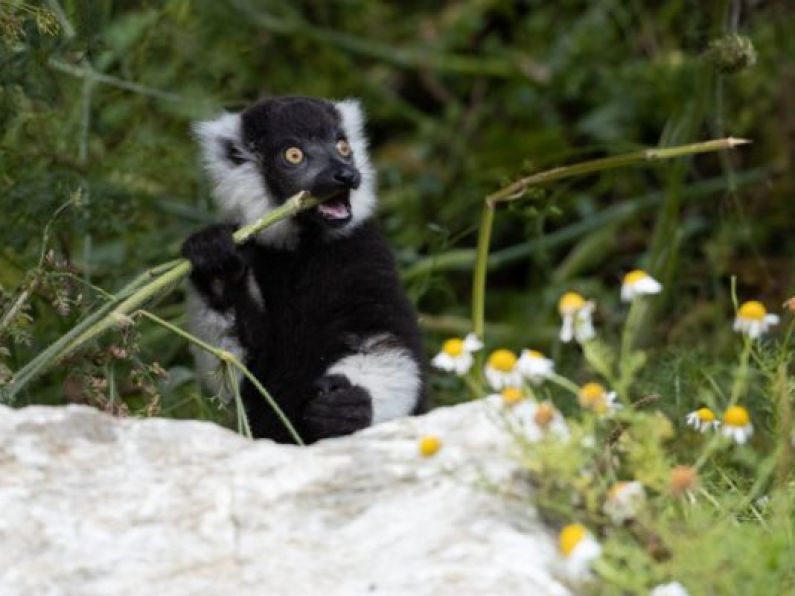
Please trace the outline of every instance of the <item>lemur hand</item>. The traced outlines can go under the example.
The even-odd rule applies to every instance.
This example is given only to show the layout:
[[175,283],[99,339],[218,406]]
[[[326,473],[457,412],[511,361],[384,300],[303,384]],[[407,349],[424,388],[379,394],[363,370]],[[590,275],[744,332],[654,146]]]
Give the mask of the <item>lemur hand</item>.
[[240,281],[246,272],[246,263],[238,247],[234,242],[232,234],[235,228],[227,224],[217,224],[205,228],[191,235],[182,245],[181,254],[190,261],[193,267],[194,278],[213,279],[219,279],[223,281]]
[[371,397],[365,389],[356,385],[352,385],[345,375],[327,375],[316,381],[317,395],[306,404],[303,416],[303,421],[311,441],[349,434],[369,426],[372,421],[373,410]]

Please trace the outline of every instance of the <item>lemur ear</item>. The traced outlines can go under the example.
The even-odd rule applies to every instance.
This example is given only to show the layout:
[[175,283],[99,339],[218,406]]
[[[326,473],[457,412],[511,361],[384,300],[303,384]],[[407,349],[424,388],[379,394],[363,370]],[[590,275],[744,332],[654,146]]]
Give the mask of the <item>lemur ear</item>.
[[200,146],[207,169],[214,173],[224,169],[234,168],[252,160],[253,157],[245,147],[242,139],[241,118],[239,113],[225,113],[213,120],[201,121],[193,123],[193,132]]
[[363,150],[367,144],[366,137],[364,133],[365,116],[360,100],[353,98],[349,98],[341,101],[333,102],[342,119],[342,124],[349,141],[354,148],[354,152],[358,148],[354,145],[359,145]]

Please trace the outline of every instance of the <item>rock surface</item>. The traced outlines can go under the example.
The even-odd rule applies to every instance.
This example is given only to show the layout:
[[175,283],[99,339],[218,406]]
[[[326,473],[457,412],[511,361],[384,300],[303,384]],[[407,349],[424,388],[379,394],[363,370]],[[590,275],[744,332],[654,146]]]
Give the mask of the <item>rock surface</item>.
[[[261,594],[265,595],[452,594],[568,594],[551,572],[556,554],[553,534],[536,520],[529,502],[503,497],[483,487],[483,478],[505,485],[515,468],[507,434],[494,420],[495,403],[483,401],[436,410],[426,416],[392,421],[351,436],[303,448],[249,440],[209,423],[155,419],[118,419],[85,407],[0,409],[0,595],[71,594]],[[426,433],[441,437],[444,446],[432,459],[418,457],[417,442]]]

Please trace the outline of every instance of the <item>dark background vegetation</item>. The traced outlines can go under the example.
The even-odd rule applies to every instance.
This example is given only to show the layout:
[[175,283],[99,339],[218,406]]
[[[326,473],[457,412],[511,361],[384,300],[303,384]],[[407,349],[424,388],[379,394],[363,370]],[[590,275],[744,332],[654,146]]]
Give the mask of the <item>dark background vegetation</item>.
[[[556,356],[575,378],[585,375],[557,343],[556,300],[571,288],[599,301],[598,324],[609,336],[626,311],[617,302],[622,273],[642,265],[666,285],[644,339],[655,353],[650,381],[679,366],[698,367],[703,355],[732,354],[730,277],[737,276],[739,299],[760,298],[773,311],[795,290],[793,271],[795,191],[791,169],[795,155],[795,12],[789,1],[618,1],[556,2],[489,0],[451,2],[187,0],[147,1],[72,0],[58,3],[3,2],[0,6],[0,313],[20,305],[0,330],[0,375],[7,377],[102,300],[85,282],[112,291],[147,267],[175,257],[183,238],[213,218],[208,188],[190,132],[190,121],[243,107],[262,95],[302,94],[334,98],[359,96],[368,112],[372,151],[380,174],[381,222],[397,253],[410,295],[421,313],[430,355],[444,337],[468,332],[473,252],[482,197],[524,174],[586,158],[730,135],[754,140],[731,154],[706,155],[648,167],[619,170],[548,187],[497,213],[487,299],[487,339],[491,347],[536,347]],[[144,322],[122,331],[48,375],[20,403],[86,401],[113,411],[217,418],[217,406],[201,396],[189,369],[190,358],[183,340]],[[182,294],[176,291],[155,308],[162,317],[184,325]],[[454,379],[433,378],[435,403],[463,398]],[[42,251],[44,229],[57,208],[69,202],[49,230],[48,251]],[[55,10],[59,29],[34,7]]]

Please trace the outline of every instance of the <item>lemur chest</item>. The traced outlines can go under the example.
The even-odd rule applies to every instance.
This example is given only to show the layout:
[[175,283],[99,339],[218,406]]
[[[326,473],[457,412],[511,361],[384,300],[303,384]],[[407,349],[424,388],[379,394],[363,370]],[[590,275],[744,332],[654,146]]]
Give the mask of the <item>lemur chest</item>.
[[346,262],[332,254],[272,253],[262,255],[252,263],[253,280],[262,300],[262,315],[272,336],[317,334],[352,325],[354,320],[363,313],[357,310],[366,302],[376,298],[361,281],[361,277],[367,277],[366,268],[359,264]]

